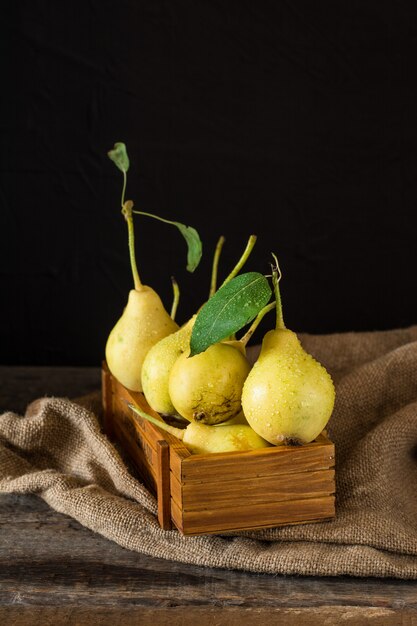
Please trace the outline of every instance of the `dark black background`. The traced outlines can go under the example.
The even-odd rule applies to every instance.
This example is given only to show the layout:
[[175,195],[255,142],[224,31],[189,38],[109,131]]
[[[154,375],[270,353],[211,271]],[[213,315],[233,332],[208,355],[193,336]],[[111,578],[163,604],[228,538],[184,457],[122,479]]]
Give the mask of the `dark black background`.
[[[208,296],[213,248],[221,233],[226,239],[218,276],[222,279],[237,261],[251,232],[258,240],[245,269],[268,273],[272,251],[278,255],[283,275],[281,285],[286,325],[297,332],[325,333],[395,328],[416,323],[417,93],[417,6],[415,2],[340,1],[92,0],[74,1],[3,0],[0,39],[2,68],[0,217],[1,255],[0,359],[3,364],[54,364],[99,365],[107,335],[121,313],[132,285],[125,226],[119,207],[122,177],[105,154],[117,140],[126,142],[131,160],[127,192],[138,208],[195,226],[203,241],[204,259],[194,274],[186,273],[186,246],[176,229],[143,217],[136,220],[137,252],[141,278],[159,292],[168,310],[171,303],[171,274],[177,278],[182,293],[176,321],[185,321]],[[261,325],[262,333],[273,324],[273,314]]]

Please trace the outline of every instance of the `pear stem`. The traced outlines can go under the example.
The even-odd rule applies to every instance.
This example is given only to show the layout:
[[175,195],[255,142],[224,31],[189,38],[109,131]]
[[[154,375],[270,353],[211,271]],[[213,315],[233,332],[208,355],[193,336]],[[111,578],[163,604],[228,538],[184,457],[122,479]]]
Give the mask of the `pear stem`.
[[127,183],[127,172],[124,170],[122,171],[123,175],[123,182],[121,198],[121,207],[123,208],[125,201],[125,195]]
[[171,280],[173,289],[173,300],[171,309],[170,316],[172,320],[175,320],[175,318],[178,306],[180,296],[180,292],[178,284],[174,276],[171,276]]
[[141,410],[141,409],[129,402],[127,402],[130,409],[144,419],[152,423],[156,426],[162,429],[178,438],[182,440],[184,435],[184,431],[178,428],[171,426]]
[[222,234],[218,240],[215,250],[213,260],[211,278],[211,282],[209,296],[210,298],[216,292],[217,288],[217,282],[218,268],[219,260],[222,249],[225,242],[225,238]]
[[276,265],[272,267],[272,279],[275,297],[276,307],[276,329],[286,329],[283,317],[282,303],[279,285],[282,275],[279,265],[277,257],[273,254],[272,255],[274,258]]
[[250,236],[245,249],[241,257],[238,262],[234,268],[226,278],[223,282],[221,286],[223,286],[227,283],[238,274],[241,269],[246,262],[257,240],[257,236],[252,234]]
[[274,309],[276,305],[275,301],[263,307],[256,317],[249,328],[243,336],[238,340],[245,346],[246,346],[253,334],[265,315],[270,311]]
[[122,213],[127,223],[128,227],[128,242],[131,266],[135,289],[140,291],[143,286],[138,273],[135,254],[135,247],[134,228],[132,212],[133,202],[129,200],[122,205]]

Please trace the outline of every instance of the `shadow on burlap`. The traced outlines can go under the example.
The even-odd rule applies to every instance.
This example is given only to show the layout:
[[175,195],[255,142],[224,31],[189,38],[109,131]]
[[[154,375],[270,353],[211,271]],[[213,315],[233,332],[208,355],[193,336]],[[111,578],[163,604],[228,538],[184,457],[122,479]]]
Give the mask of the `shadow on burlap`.
[[[88,528],[128,549],[161,558],[199,565],[267,573],[328,576],[345,574],[349,575],[417,579],[417,325],[409,328],[361,333],[345,333],[318,336],[299,334],[304,347],[328,369],[337,385],[335,410],[328,425],[328,432],[336,447],[336,518],[332,521],[213,536],[184,537],[176,530],[164,531],[158,526],[155,500],[135,476],[121,454],[102,433],[100,422],[100,393],[73,401],[66,398],[40,398],[28,406],[25,417],[8,411],[0,416],[0,492],[36,493],[56,510],[72,517]],[[255,358],[260,347],[251,347],[251,359]]]

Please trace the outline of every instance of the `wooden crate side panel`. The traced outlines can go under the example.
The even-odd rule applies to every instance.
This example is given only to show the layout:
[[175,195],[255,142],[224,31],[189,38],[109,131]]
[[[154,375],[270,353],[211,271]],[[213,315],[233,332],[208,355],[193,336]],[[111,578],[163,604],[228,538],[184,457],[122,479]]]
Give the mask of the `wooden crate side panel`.
[[315,444],[293,447],[287,446],[280,446],[245,452],[238,452],[207,455],[192,455],[182,462],[182,482],[218,480],[225,476],[230,480],[239,480],[244,476],[254,476],[277,475],[313,471],[334,467],[334,445],[329,443],[323,444]]
[[183,516],[181,508],[178,505],[175,501],[171,499],[171,517],[173,522],[178,530],[184,534],[187,534],[184,532],[183,523]]
[[178,507],[183,508],[183,495],[184,485],[181,484],[176,475],[172,472],[170,472],[170,493],[172,499]]
[[181,448],[178,450],[174,448],[170,447],[170,492],[171,518],[176,527],[183,533],[183,500],[182,469],[182,462],[184,458],[188,458],[190,454],[186,449],[187,455],[184,456],[184,452]]
[[[165,439],[165,432],[161,430],[137,416],[128,406],[127,402],[133,402],[149,413],[154,413],[147,403],[142,394],[129,391],[119,383],[115,377],[111,375],[106,363],[103,363],[102,372],[102,391],[104,412],[107,417],[107,423],[106,432],[113,438],[117,439],[132,461],[145,484],[157,497],[158,503],[158,519],[162,528],[167,529],[171,527],[170,506],[170,468],[169,463],[170,453],[169,444]],[[168,434],[168,438],[172,438],[174,444],[178,441]]]
[[124,451],[128,454],[144,483],[155,496],[157,493],[157,476],[155,468],[147,459],[144,452],[132,435],[131,431],[126,428],[126,423],[119,419],[113,422],[113,430],[114,436],[120,443]]
[[227,508],[233,506],[241,507],[243,503],[246,507],[282,501],[300,500],[306,498],[315,498],[335,494],[335,473],[333,469],[304,472],[281,475],[253,476],[236,480],[222,480],[185,483],[181,486],[178,482],[171,479],[171,496],[179,501],[181,495],[183,512]]
[[[191,455],[181,441],[172,435],[148,422],[136,414],[128,407],[126,402],[132,402],[138,405],[144,411],[162,421],[161,416],[151,408],[144,397],[143,393],[131,391],[126,388],[111,374],[105,361],[102,364],[102,401],[105,412],[117,411],[117,415],[123,414],[130,417],[138,426],[141,431],[146,435],[148,439],[156,450],[156,442],[163,439],[176,448],[182,451],[185,457]],[[110,400],[111,409],[107,409]]]
[[182,533],[188,535],[205,534],[232,531],[258,529],[293,524],[321,521],[333,518],[335,514],[335,499],[333,495],[314,498],[276,502],[265,504],[237,507],[236,506],[206,511],[183,511],[182,520]]
[[157,442],[158,469],[157,476],[157,490],[158,520],[162,529],[167,530],[171,529],[171,502],[170,485],[169,444],[163,440]]
[[161,419],[159,415],[149,407],[142,393],[134,392],[128,390],[124,387],[112,376],[113,406],[114,421],[119,421],[123,422],[142,447],[145,454],[149,462],[153,467],[157,467],[158,459],[157,455],[158,447],[158,442],[164,440],[180,454],[182,459],[190,455],[190,454],[181,441],[172,435],[148,422],[139,416],[127,406],[127,402],[134,402],[144,410],[158,419]]
[[115,382],[115,404],[114,408],[116,415],[126,415],[134,423],[141,433],[156,450],[156,442],[163,439],[167,440],[168,434],[163,431],[158,429],[152,424],[143,419],[135,413],[128,407],[127,402],[132,402],[138,404],[142,410],[146,411],[160,419],[159,415],[154,413],[148,406],[144,404],[143,398],[142,394],[130,391],[125,388],[116,381]]
[[116,402],[115,411],[115,418],[113,423],[113,427],[115,430],[119,424],[122,427],[130,441],[130,445],[129,452],[132,456],[132,460],[135,461],[136,450],[140,450],[149,465],[152,472],[156,473],[158,464],[157,451],[157,440],[155,440],[153,436],[149,439],[148,433],[141,429],[135,419],[130,415],[119,410]]

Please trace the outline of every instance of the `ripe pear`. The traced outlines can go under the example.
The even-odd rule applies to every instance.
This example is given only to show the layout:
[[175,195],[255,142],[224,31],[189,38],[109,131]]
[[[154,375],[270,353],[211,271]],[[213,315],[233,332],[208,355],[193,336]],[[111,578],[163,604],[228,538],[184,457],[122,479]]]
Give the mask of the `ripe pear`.
[[250,370],[250,364],[244,353],[232,344],[224,342],[218,342],[208,347],[205,351],[191,357],[189,349],[179,356],[172,367],[169,379],[169,394],[172,402],[178,414],[188,420],[211,425],[223,422],[238,415],[241,410],[241,395],[243,384]]
[[144,359],[149,349],[164,337],[178,330],[179,326],[170,316],[166,310],[159,296],[151,287],[141,284],[135,289],[130,290],[127,304],[121,316],[109,334],[106,344],[105,351],[106,361],[110,371],[122,385],[133,391],[142,391],[141,372]]
[[274,445],[287,444],[297,445],[313,441],[325,427],[332,413],[335,400],[335,389],[330,375],[324,367],[303,349],[296,333],[286,328],[277,328],[266,333],[263,339],[260,353],[243,385],[242,396],[242,407],[247,421],[258,434]]
[[244,424],[240,424],[212,426],[202,424],[195,422],[190,422],[185,429],[181,429],[171,426],[160,420],[146,413],[131,403],[127,404],[134,412],[166,431],[180,439],[191,453],[196,454],[217,453],[221,452],[244,451],[270,447],[270,444],[261,437],[249,426]]
[[141,380],[143,392],[148,403],[152,409],[161,414],[166,415],[176,415],[177,413],[169,395],[169,376],[172,368],[176,360],[183,352],[189,348],[189,343],[192,330],[196,316],[195,314],[182,326],[176,331],[157,342],[148,352],[143,362],[141,374]]

